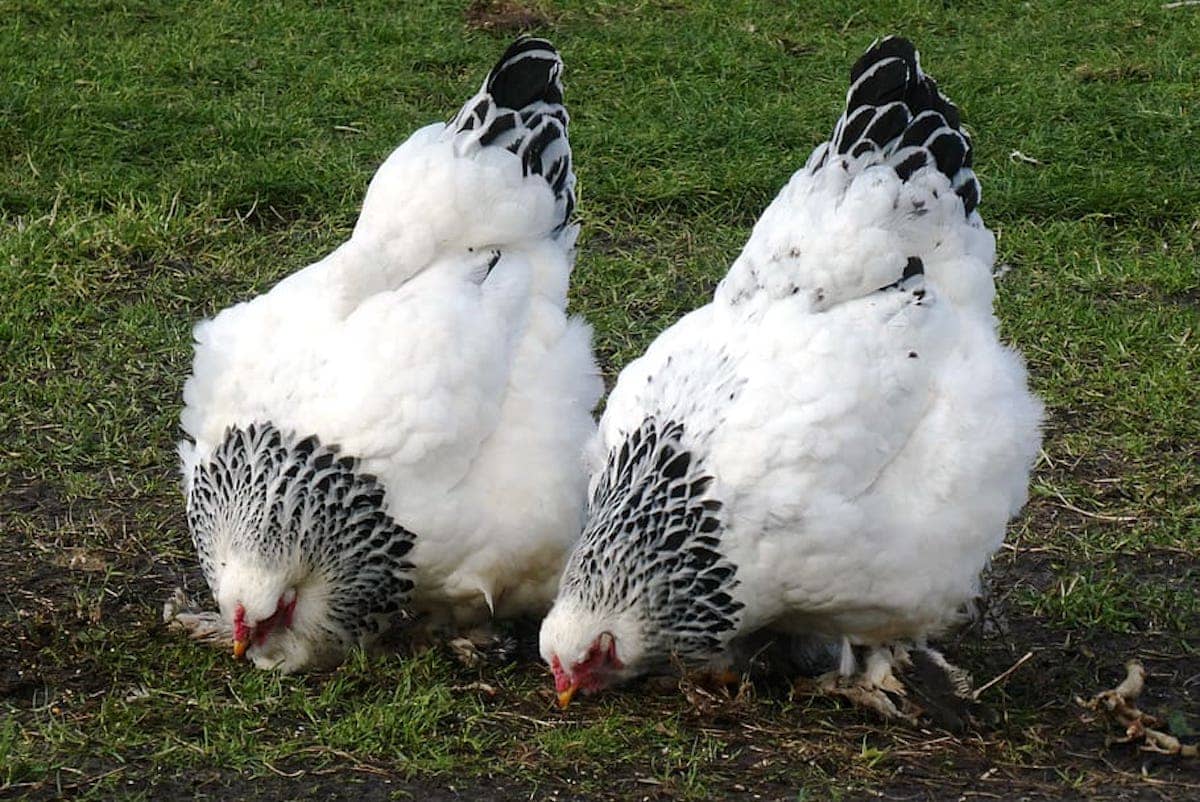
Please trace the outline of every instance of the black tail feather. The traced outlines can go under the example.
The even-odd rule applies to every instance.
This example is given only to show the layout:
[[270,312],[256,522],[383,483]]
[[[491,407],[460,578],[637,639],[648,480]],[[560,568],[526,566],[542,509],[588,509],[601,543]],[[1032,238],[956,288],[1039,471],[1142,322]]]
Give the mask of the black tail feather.
[[549,104],[561,104],[563,100],[560,78],[562,67],[562,61],[553,45],[546,40],[534,38],[521,38],[514,42],[500,58],[488,76],[486,88],[497,104],[510,109],[519,110],[539,101]]
[[831,154],[859,157],[869,153],[877,154],[869,163],[890,163],[902,180],[907,180],[918,171],[932,165],[950,179],[969,217],[979,203],[980,187],[972,171],[972,148],[970,138],[962,129],[959,111],[938,89],[936,81],[921,71],[918,52],[909,40],[898,37],[889,37],[874,43],[852,67],[845,111],[835,129],[828,148],[811,165],[814,171],[829,161]]
[[563,205],[563,226],[569,221],[575,204],[575,182],[567,133],[568,117],[563,101],[561,78],[563,63],[553,44],[543,39],[523,37],[511,44],[491,70],[479,94],[465,105],[450,125],[456,133],[472,133],[479,145],[503,147],[521,158],[524,174],[543,176]]

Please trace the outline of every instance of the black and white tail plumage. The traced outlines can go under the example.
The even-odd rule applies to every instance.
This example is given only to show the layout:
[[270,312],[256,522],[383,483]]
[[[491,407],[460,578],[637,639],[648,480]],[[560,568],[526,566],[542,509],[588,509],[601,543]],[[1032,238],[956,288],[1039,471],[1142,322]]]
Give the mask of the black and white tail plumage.
[[524,175],[541,175],[553,189],[562,209],[562,224],[568,223],[575,204],[575,182],[567,133],[569,117],[564,106],[561,79],[563,63],[552,43],[542,39],[522,38],[513,43],[500,58],[487,77],[480,92],[465,104],[450,125],[457,134],[469,134],[468,141],[483,146],[501,146],[520,157]]
[[934,79],[921,71],[918,51],[909,40],[898,37],[889,37],[875,42],[852,67],[845,111],[837,123],[829,141],[818,148],[809,159],[807,166],[812,174],[839,156],[866,157],[867,164],[884,163],[893,167],[903,181],[922,168],[932,164],[949,179],[955,191],[962,199],[966,215],[970,216],[980,201],[980,187],[972,168],[972,146],[969,136],[963,131],[958,108],[940,93]]
[[588,508],[588,523],[564,573],[564,592],[582,599],[587,609],[617,613],[640,602],[652,625],[680,658],[703,658],[721,650],[724,633],[736,628],[742,604],[730,595],[736,585],[736,567],[724,557],[721,547],[721,503],[707,494],[713,479],[682,442],[683,425],[649,417],[608,455],[607,464],[594,484]]
[[405,559],[414,544],[414,535],[396,522],[385,512],[385,490],[374,476],[359,471],[358,460],[339,455],[336,446],[322,445],[315,436],[297,440],[267,422],[228,429],[222,442],[205,461],[196,467],[187,498],[187,517],[201,566],[215,599],[219,594],[220,562],[231,557],[256,560],[265,567],[319,574],[337,591],[329,595],[330,620],[344,631],[328,633],[339,640],[356,640],[379,631],[407,599],[413,587],[413,565]]

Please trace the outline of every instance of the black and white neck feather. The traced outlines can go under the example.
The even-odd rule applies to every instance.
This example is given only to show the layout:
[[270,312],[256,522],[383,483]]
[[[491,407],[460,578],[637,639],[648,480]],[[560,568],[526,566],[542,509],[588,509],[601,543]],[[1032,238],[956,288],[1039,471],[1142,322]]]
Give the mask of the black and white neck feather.
[[648,417],[608,457],[604,469],[594,482],[589,503],[587,526],[565,570],[560,595],[601,616],[632,614],[641,618],[644,648],[660,660],[673,656],[702,659],[722,649],[725,633],[736,630],[741,605],[731,594],[737,584],[735,566],[724,557],[721,546],[722,504],[708,493],[714,479],[705,472],[703,464],[684,444],[684,427],[680,423]]
[[196,466],[187,497],[187,518],[203,571],[217,602],[223,608],[249,589],[225,586],[252,576],[270,577],[300,591],[301,603],[306,603],[303,587],[319,587],[325,615],[308,608],[307,623],[344,648],[379,633],[402,607],[413,587],[413,565],[405,559],[414,544],[414,535],[387,515],[385,490],[373,475],[361,472],[357,459],[339,455],[337,446],[321,444],[315,436],[297,439],[268,422],[230,428],[208,459]]

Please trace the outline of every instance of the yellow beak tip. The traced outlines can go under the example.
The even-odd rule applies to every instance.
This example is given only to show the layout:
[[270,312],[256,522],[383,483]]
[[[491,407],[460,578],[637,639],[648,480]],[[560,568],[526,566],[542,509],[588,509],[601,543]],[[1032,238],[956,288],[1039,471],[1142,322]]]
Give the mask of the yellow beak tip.
[[241,659],[244,657],[248,644],[243,640],[235,640],[233,647],[233,655],[235,659]]
[[558,705],[560,709],[566,709],[572,700],[578,688],[579,687],[574,685],[558,694]]

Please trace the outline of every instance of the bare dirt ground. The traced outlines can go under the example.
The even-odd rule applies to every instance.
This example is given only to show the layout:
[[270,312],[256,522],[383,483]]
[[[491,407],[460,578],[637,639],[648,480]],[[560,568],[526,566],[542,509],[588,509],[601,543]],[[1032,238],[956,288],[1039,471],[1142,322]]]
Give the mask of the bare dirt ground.
[[[1200,797],[1200,761],[1146,752],[1134,745],[1105,743],[1119,733],[1079,706],[1077,699],[1117,684],[1127,658],[1143,660],[1150,674],[1141,705],[1192,741],[1200,714],[1200,665],[1193,642],[1156,631],[1117,633],[1105,628],[1058,629],[1012,601],[1013,595],[1051,583],[1073,555],[1042,547],[1023,547],[1019,537],[997,557],[990,575],[990,605],[978,621],[944,644],[949,658],[971,669],[979,685],[1021,664],[982,696],[975,730],[963,735],[880,724],[819,699],[789,727],[773,713],[763,717],[763,704],[789,695],[787,683],[760,677],[753,698],[734,699],[647,684],[628,691],[647,695],[650,709],[690,708],[684,720],[696,733],[717,737],[729,758],[712,787],[729,799],[797,799],[791,776],[814,772],[851,782],[842,799],[1184,799]],[[158,621],[161,598],[191,570],[187,560],[143,550],[121,498],[99,500],[93,505],[65,504],[53,482],[11,482],[0,500],[0,519],[8,545],[0,555],[0,585],[6,589],[0,616],[0,700],[28,713],[48,707],[78,723],[98,715],[104,698],[119,681],[92,632],[131,631],[148,640],[174,637]],[[536,753],[512,775],[481,773],[414,777],[387,765],[342,756],[316,772],[303,761],[271,766],[271,773],[247,773],[232,769],[183,770],[157,767],[139,755],[97,755],[68,774],[12,787],[5,794],[46,800],[94,786],[101,779],[129,794],[154,798],[243,799],[518,799],[675,798],[682,789],[652,778],[638,762],[612,766],[601,780],[558,775],[538,775]],[[1125,567],[1144,586],[1194,587],[1200,564],[1195,555],[1166,550],[1147,552]],[[535,721],[554,718],[545,695],[500,690],[488,703],[491,709]],[[1042,498],[1030,504],[1028,528],[1094,526],[1097,521]],[[77,547],[67,536],[85,520],[90,532],[107,532],[107,540]],[[11,521],[41,519],[46,537],[30,537]],[[530,663],[516,670],[532,684],[541,681],[540,668]],[[81,590],[103,575],[104,593],[97,597]],[[160,513],[179,527],[178,510],[165,505]]]

